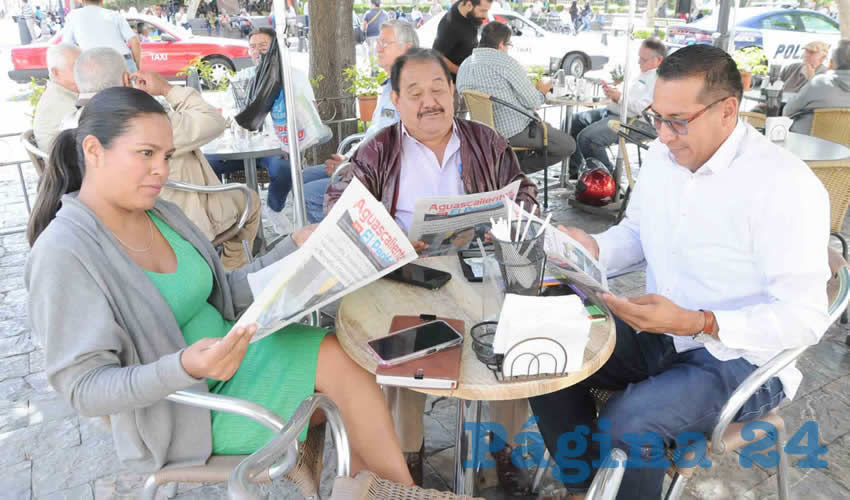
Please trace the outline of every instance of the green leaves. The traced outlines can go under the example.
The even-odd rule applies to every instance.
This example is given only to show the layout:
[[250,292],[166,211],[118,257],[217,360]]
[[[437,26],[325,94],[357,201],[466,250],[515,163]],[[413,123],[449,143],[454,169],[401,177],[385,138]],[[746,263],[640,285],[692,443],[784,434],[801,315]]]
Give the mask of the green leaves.
[[355,96],[366,96],[379,94],[382,82],[386,80],[388,76],[384,70],[378,66],[375,58],[370,58],[369,63],[366,67],[360,68],[355,65],[347,67],[343,70],[343,75],[344,79],[348,84],[348,92]]

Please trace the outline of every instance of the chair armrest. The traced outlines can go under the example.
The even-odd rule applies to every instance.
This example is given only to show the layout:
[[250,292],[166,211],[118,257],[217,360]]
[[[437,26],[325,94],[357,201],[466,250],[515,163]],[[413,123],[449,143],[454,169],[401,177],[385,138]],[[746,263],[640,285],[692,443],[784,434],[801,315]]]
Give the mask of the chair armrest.
[[248,418],[277,432],[281,431],[286,425],[286,421],[273,412],[255,403],[237,398],[209,393],[203,393],[191,391],[178,391],[166,397],[167,400],[177,403],[212,410],[240,415]]
[[490,96],[490,100],[494,103],[502,105],[507,107],[519,113],[536,122],[543,123],[542,119],[536,115],[525,110],[516,105],[496,97]]
[[345,168],[351,165],[351,161],[346,161],[338,165],[331,177],[331,184],[338,182],[340,176],[344,168]]
[[365,138],[366,134],[365,132],[363,133],[358,133],[350,135],[340,141],[337,150],[337,154],[343,155],[350,145],[355,142],[360,141]]
[[245,207],[237,223],[237,227],[243,228],[252,209],[252,190],[243,184],[235,183],[231,183],[212,186],[203,186],[185,183],[173,180],[168,180],[166,186],[176,190],[200,193],[218,193],[232,191],[239,191],[243,194],[245,201]]
[[252,500],[261,498],[249,490],[249,478],[258,472],[270,468],[280,456],[294,444],[298,435],[309,423],[312,416],[318,408],[323,410],[331,430],[337,457],[337,476],[350,476],[350,453],[349,442],[341,414],[336,406],[326,395],[315,394],[302,401],[282,430],[270,441],[263,447],[243,460],[234,470],[228,485],[228,492],[230,500]]
[[[719,455],[725,453],[725,446],[722,439],[727,427],[744,404],[764,383],[798,358],[809,346],[803,346],[784,350],[776,355],[746,378],[732,394],[722,409],[720,415],[711,435],[712,452]],[[838,294],[829,307],[829,325],[835,322],[847,306],[850,296],[848,296],[848,285],[850,285],[850,270],[846,267],[842,267],[838,272],[840,287]]]
[[[618,493],[623,476],[625,471],[627,456],[625,452],[618,448],[613,448],[608,456],[605,460],[595,476],[586,494],[586,500],[614,500]],[[615,460],[616,466],[612,465]]]

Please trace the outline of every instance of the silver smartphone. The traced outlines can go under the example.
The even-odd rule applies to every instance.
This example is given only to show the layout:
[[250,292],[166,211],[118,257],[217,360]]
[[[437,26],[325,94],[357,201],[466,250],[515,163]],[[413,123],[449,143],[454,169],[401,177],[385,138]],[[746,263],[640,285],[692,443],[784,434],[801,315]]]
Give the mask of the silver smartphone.
[[422,357],[459,344],[463,341],[463,335],[444,320],[435,320],[392,333],[384,337],[377,338],[369,341],[368,346],[381,365],[386,366],[391,366]]

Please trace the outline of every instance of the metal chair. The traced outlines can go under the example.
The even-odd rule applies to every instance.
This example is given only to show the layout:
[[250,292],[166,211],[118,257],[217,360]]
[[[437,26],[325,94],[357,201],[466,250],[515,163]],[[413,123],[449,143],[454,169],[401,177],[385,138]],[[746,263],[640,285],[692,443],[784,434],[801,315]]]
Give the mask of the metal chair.
[[[781,370],[795,361],[809,346],[803,346],[782,351],[747,377],[733,393],[723,407],[707,443],[706,456],[718,456],[736,451],[750,443],[742,438],[742,428],[752,422],[766,422],[777,428],[776,450],[779,456],[777,479],[780,500],[788,499],[788,459],[784,452],[786,437],[784,420],[775,409],[762,418],[746,422],[733,422],[734,418],[749,398],[766,382]],[[850,269],[846,260],[834,250],[830,249],[828,256],[832,276],[827,285],[830,324],[834,323],[846,308],[850,299]],[[674,465],[666,472],[673,478],[664,500],[676,500],[681,496],[687,483],[698,467],[680,468]],[[592,388],[591,392],[598,412],[611,396],[619,392]],[[535,476],[533,487],[536,490],[545,469],[541,468]],[[756,430],[754,441],[765,437],[765,431]],[[689,459],[693,457],[694,451],[682,458]],[[672,455],[673,450],[668,450],[668,456]]]
[[813,117],[810,135],[829,140],[846,146],[850,146],[850,108],[820,108],[813,111]]
[[40,149],[38,147],[35,141],[33,130],[29,129],[21,134],[21,142],[31,162],[35,168],[39,177],[40,178],[45,168],[49,155]]
[[[841,231],[844,220],[850,205],[850,160],[841,160],[837,161],[830,161],[808,162],[809,166],[824,185],[829,196],[830,206],[830,234],[838,239],[842,247],[842,256],[846,261],[848,257],[848,243]],[[842,325],[848,322],[846,311],[841,318]],[[850,345],[850,335],[845,341]]]
[[[544,210],[548,208],[548,152],[549,138],[548,125],[539,117],[513,104],[482,92],[471,90],[464,90],[462,94],[467,106],[471,119],[485,124],[495,130],[494,111],[493,107],[494,103],[504,106],[526,117],[542,126],[543,134],[543,146],[541,152],[544,158],[544,205]],[[511,146],[513,152],[535,152],[533,148]]]

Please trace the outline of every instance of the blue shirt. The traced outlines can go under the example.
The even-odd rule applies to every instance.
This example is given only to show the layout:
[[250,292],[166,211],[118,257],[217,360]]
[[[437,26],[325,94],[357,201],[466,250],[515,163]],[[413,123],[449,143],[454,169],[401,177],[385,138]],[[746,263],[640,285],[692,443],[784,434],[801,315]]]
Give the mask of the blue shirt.
[[392,103],[390,96],[392,89],[389,79],[382,84],[382,92],[379,98],[371,120],[371,123],[362,142],[364,143],[376,135],[381,129],[394,124],[400,121],[400,115]]

